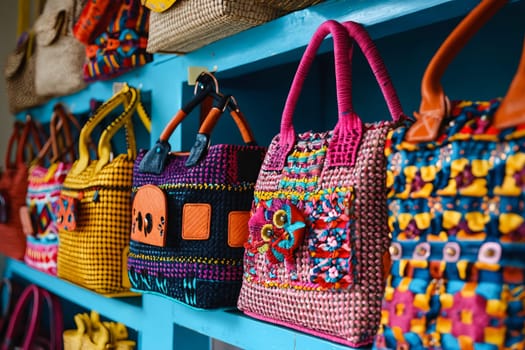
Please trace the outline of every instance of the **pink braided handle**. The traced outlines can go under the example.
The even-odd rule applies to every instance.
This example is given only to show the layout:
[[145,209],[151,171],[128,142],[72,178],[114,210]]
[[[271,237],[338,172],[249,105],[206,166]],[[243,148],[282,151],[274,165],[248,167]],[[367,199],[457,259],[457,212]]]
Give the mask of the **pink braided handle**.
[[389,111],[394,122],[397,122],[406,117],[402,109],[400,101],[393,85],[386,67],[375,44],[368,33],[361,24],[351,21],[341,23],[346,28],[348,33],[357,43],[367,60],[385,99]]
[[330,166],[350,166],[354,164],[363,130],[361,119],[353,110],[351,87],[351,62],[353,43],[350,38],[354,39],[358,44],[363,52],[379,84],[393,120],[397,121],[404,117],[401,105],[384,64],[374,43],[366,31],[359,23],[351,22],[339,23],[333,20],[328,20],[321,25],[314,34],[300,62],[286,101],[281,121],[280,138],[279,144],[273,157],[267,167],[272,170],[281,170],[286,160],[286,156],[291,150],[295,142],[295,131],[293,125],[293,115],[304,82],[318,50],[325,37],[331,32],[333,38],[336,76],[336,87],[338,110],[338,122],[334,129],[327,156]]
[[[284,166],[287,155],[292,149],[295,143],[295,131],[292,123],[293,115],[303,85],[318,50],[325,37],[329,34],[333,36],[337,94],[339,122],[354,124],[352,129],[361,130],[362,128],[360,119],[357,116],[353,117],[351,98],[351,85],[350,81],[351,73],[351,60],[348,59],[348,55],[352,50],[352,46],[345,28],[340,24],[333,20],[328,20],[321,24],[314,34],[306,49],[300,62],[292,83],[284,108],[281,123],[279,144],[275,148],[274,153],[267,164],[268,170],[281,170]],[[342,118],[347,115],[351,118]]]

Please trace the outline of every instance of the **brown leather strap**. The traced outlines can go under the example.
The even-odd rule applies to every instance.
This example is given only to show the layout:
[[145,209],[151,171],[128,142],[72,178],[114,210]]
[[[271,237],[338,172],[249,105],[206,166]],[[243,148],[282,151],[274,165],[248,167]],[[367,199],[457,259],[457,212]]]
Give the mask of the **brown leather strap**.
[[42,148],[42,139],[45,138],[45,134],[41,125],[30,116],[28,115],[21,134],[17,150],[16,163],[19,165],[25,164],[29,164],[39,153]]
[[13,125],[13,129],[8,142],[7,150],[5,158],[5,165],[6,169],[12,169],[16,168],[16,158],[14,163],[12,159],[13,155],[13,152],[15,152],[15,158],[17,152],[17,148],[20,143],[20,137],[25,124],[19,121],[15,121]]
[[442,121],[449,112],[449,101],[444,92],[440,81],[446,69],[452,61],[475,33],[501,8],[509,1],[507,0],[483,0],[480,4],[475,7],[459,24],[447,38],[438,50],[427,67],[423,77],[421,89],[422,99],[419,111],[415,113],[416,121],[406,134],[406,140],[412,142],[431,141],[435,139],[441,125]]
[[50,137],[44,145],[36,158],[36,162],[40,164],[44,163],[46,156],[51,164],[57,161],[67,161],[72,162],[77,159],[74,145],[75,141],[72,135],[71,126],[72,125],[80,132],[80,125],[76,118],[69,112],[63,104],[57,103],[53,109],[53,114],[50,121],[49,129]]
[[[58,142],[58,139],[56,133],[61,132],[65,140],[65,144],[60,147],[59,143],[55,142],[54,146],[53,157],[50,162],[55,162],[59,160],[66,161],[68,155],[70,163],[76,160],[75,144],[75,140],[72,135],[71,126],[75,127],[78,132],[80,133],[81,127],[76,117],[69,112],[64,105],[58,104],[54,106],[54,111],[58,118],[55,121],[51,120],[50,128],[52,136],[51,138]],[[53,139],[53,132],[55,136]]]
[[495,114],[493,124],[496,128],[501,129],[514,126],[525,123],[525,39],[520,62],[518,69],[507,93]]

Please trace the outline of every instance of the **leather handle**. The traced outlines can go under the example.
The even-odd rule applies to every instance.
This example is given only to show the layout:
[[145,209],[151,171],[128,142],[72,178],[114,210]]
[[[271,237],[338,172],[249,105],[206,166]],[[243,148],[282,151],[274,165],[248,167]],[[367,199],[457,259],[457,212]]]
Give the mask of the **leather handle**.
[[53,109],[53,114],[50,121],[49,130],[50,136],[48,140],[44,145],[36,158],[36,163],[43,163],[45,158],[48,157],[50,163],[54,163],[58,161],[66,161],[67,157],[65,156],[69,156],[69,160],[72,164],[76,158],[76,153],[74,149],[74,145],[75,141],[72,135],[71,126],[72,124],[77,130],[81,130],[80,125],[76,118],[67,110],[63,104],[57,103]]
[[[68,154],[72,164],[76,158],[76,153],[74,148],[75,140],[72,135],[71,126],[75,127],[76,131],[80,132],[81,128],[80,124],[74,115],[69,112],[63,104],[58,104],[54,106],[54,111],[60,119],[55,125],[51,119],[51,132],[56,134],[51,137],[52,140],[57,140],[56,132],[61,132],[65,140],[65,144],[62,150],[60,148],[58,142],[55,142],[53,154],[51,161],[53,163],[59,160],[65,161]],[[61,122],[62,126],[57,124]]]
[[516,73],[507,93],[501,103],[494,116],[493,124],[496,128],[501,129],[511,127],[525,123],[525,39],[520,62]]
[[[256,144],[255,140],[254,135],[246,119],[238,107],[234,109],[230,109],[230,114],[236,125],[241,134],[243,141],[247,144]],[[198,133],[201,134],[211,135],[211,134],[223,112],[220,108],[216,107],[212,107],[211,109],[205,117],[199,129]]]
[[12,158],[14,154],[16,162],[16,153],[17,153],[16,149],[20,143],[20,137],[25,124],[19,121],[15,121],[13,125],[12,131],[8,142],[5,160],[6,169],[12,169],[16,168],[16,163],[14,163]]
[[[41,124],[36,121],[29,115],[27,115],[26,119],[19,141],[16,153],[16,164],[19,165],[29,164],[39,153],[42,148],[42,140],[44,137],[44,132],[42,128]],[[30,151],[26,157],[25,151]]]
[[420,105],[419,112],[414,113],[416,121],[407,132],[406,136],[406,140],[412,142],[421,142],[434,140],[437,136],[443,120],[449,113],[449,101],[443,90],[441,83],[441,79],[448,66],[466,44],[487,21],[509,1],[507,0],[483,0],[480,4],[475,7],[459,24],[445,40],[431,60],[423,76],[421,88],[422,100]]
[[[204,118],[198,132],[200,134],[205,134],[210,135],[227,104],[230,105],[230,100],[234,97],[228,96],[221,96],[217,106],[212,107]],[[236,107],[230,109],[230,113],[240,132],[244,142],[247,144],[255,144],[255,137],[245,117],[236,104],[232,104]],[[179,110],[166,126],[159,137],[159,141],[168,142],[173,132],[187,116],[192,110],[185,107]],[[204,101],[204,98],[196,97],[200,102]],[[206,96],[210,93],[206,92]]]

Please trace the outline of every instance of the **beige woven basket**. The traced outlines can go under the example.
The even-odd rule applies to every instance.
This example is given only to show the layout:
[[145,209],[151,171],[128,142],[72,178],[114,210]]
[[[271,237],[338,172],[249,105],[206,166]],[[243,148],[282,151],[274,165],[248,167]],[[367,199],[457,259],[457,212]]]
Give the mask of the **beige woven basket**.
[[283,11],[271,6],[251,0],[179,0],[174,3],[171,8],[163,12],[157,12],[151,11],[150,16],[147,51],[151,53],[160,52],[186,53],[197,49],[210,43],[271,20],[282,15]]
[[271,6],[277,8],[286,12],[290,12],[298,10],[323,2],[325,0],[312,0],[292,1],[294,0],[288,1],[271,0],[269,1],[259,1],[262,3],[266,4],[267,6]]

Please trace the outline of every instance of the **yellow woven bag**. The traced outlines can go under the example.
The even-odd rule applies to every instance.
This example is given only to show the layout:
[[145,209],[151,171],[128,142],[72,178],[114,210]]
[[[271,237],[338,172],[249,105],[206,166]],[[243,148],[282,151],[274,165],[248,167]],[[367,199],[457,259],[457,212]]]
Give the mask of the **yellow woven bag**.
[[[56,212],[59,235],[59,242],[57,268],[57,276],[99,293],[111,296],[123,296],[134,294],[129,291],[130,285],[127,275],[127,255],[131,225],[131,193],[133,165],[136,154],[136,146],[132,120],[133,113],[137,112],[149,131],[150,121],[140,101],[140,96],[137,90],[126,85],[123,89],[100,107],[82,128],[79,139],[79,158],[73,165],[64,182]],[[123,112],[101,133],[98,145],[98,159],[91,160],[88,145],[93,129],[112,112],[123,106]],[[122,126],[126,128],[127,152],[112,157],[110,140]]]

